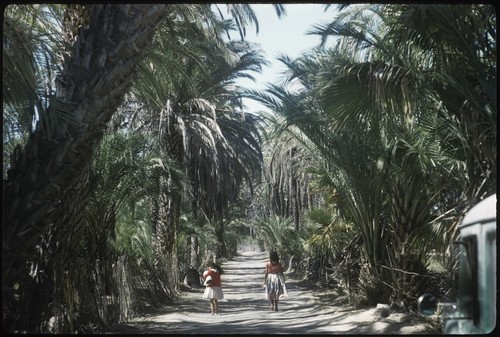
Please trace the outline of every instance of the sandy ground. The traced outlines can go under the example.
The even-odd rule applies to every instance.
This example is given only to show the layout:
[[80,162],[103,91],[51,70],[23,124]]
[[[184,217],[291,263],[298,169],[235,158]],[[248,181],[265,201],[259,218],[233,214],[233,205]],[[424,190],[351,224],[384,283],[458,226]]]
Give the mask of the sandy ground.
[[266,300],[263,286],[264,268],[268,254],[256,251],[245,251],[240,253],[234,260],[225,262],[222,266],[225,272],[222,276],[222,286],[225,298],[219,302],[219,315],[211,315],[208,300],[202,299],[203,289],[189,291],[185,291],[175,304],[160,309],[156,312],[107,329],[106,334],[329,334],[432,334],[436,333],[421,318],[413,314],[395,312],[380,308],[355,309],[347,304],[345,300],[308,284],[294,279],[289,274],[286,280],[289,297],[280,299],[278,312],[270,311],[270,302]]

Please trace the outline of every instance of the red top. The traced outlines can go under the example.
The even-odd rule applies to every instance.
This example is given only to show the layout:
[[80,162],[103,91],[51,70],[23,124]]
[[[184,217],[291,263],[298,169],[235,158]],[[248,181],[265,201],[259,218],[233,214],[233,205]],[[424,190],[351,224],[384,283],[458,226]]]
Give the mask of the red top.
[[215,269],[209,268],[208,270],[203,273],[203,279],[205,280],[209,274],[212,278],[212,280],[209,285],[209,286],[214,287],[219,287],[221,286],[221,282],[220,275]]
[[283,268],[281,264],[279,263],[275,263],[267,262],[266,265],[266,274],[277,274],[283,272]]

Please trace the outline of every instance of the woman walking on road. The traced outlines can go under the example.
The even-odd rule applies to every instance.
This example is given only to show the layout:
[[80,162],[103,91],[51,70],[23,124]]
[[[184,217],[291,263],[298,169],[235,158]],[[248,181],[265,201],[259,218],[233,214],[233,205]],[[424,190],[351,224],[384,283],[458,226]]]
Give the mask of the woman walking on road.
[[278,311],[278,303],[280,296],[288,297],[285,283],[283,274],[284,270],[283,266],[280,264],[279,259],[277,252],[273,251],[270,254],[270,261],[266,263],[265,278],[266,298],[270,300],[271,304],[271,311]]
[[205,290],[203,294],[203,298],[210,299],[211,315],[218,314],[218,300],[223,299],[223,292],[221,286],[221,274],[224,272],[220,266],[213,262],[203,274],[204,284],[206,286]]

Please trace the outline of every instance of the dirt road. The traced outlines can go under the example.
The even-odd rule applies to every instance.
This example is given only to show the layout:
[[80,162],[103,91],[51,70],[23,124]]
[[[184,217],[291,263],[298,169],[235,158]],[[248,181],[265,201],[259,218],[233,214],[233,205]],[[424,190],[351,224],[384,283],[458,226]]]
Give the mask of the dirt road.
[[270,302],[266,300],[263,285],[265,263],[267,259],[266,253],[255,251],[241,252],[234,260],[223,263],[222,286],[225,298],[219,302],[219,315],[211,315],[208,300],[202,299],[203,290],[184,292],[175,305],[163,308],[157,313],[108,328],[107,334],[423,334],[430,333],[429,327],[422,323],[423,321],[413,315],[393,312],[383,319],[379,308],[363,309],[354,309],[341,300],[319,289],[315,289],[303,282],[287,277],[288,298],[281,298],[278,312],[270,311]]

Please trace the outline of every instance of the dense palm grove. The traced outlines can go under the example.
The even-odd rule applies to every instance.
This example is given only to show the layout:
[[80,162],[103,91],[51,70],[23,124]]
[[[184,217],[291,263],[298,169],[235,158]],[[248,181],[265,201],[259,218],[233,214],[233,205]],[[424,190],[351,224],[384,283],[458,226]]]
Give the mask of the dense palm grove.
[[[190,268],[200,269],[211,259],[222,261],[235,255],[239,244],[255,243],[268,250],[277,249],[290,269],[311,280],[347,293],[353,304],[372,305],[379,302],[400,304],[413,311],[417,297],[430,289],[443,301],[452,297],[455,266],[453,240],[457,239],[457,224],[472,205],[496,192],[496,13],[491,5],[427,5],[393,4],[324,6],[332,13],[330,24],[312,26],[309,33],[322,36],[323,44],[293,60],[284,54],[279,60],[289,68],[285,81],[260,92],[243,89],[237,79],[253,77],[267,62],[258,46],[244,40],[247,29],[258,29],[258,20],[249,4],[71,5],[10,5],[4,10],[3,51],[3,299],[4,327],[10,332],[53,333],[95,332],[168,303],[181,293],[183,279]],[[244,97],[262,102],[270,111],[250,111],[241,103]],[[286,13],[286,5],[274,5],[277,20]]]

